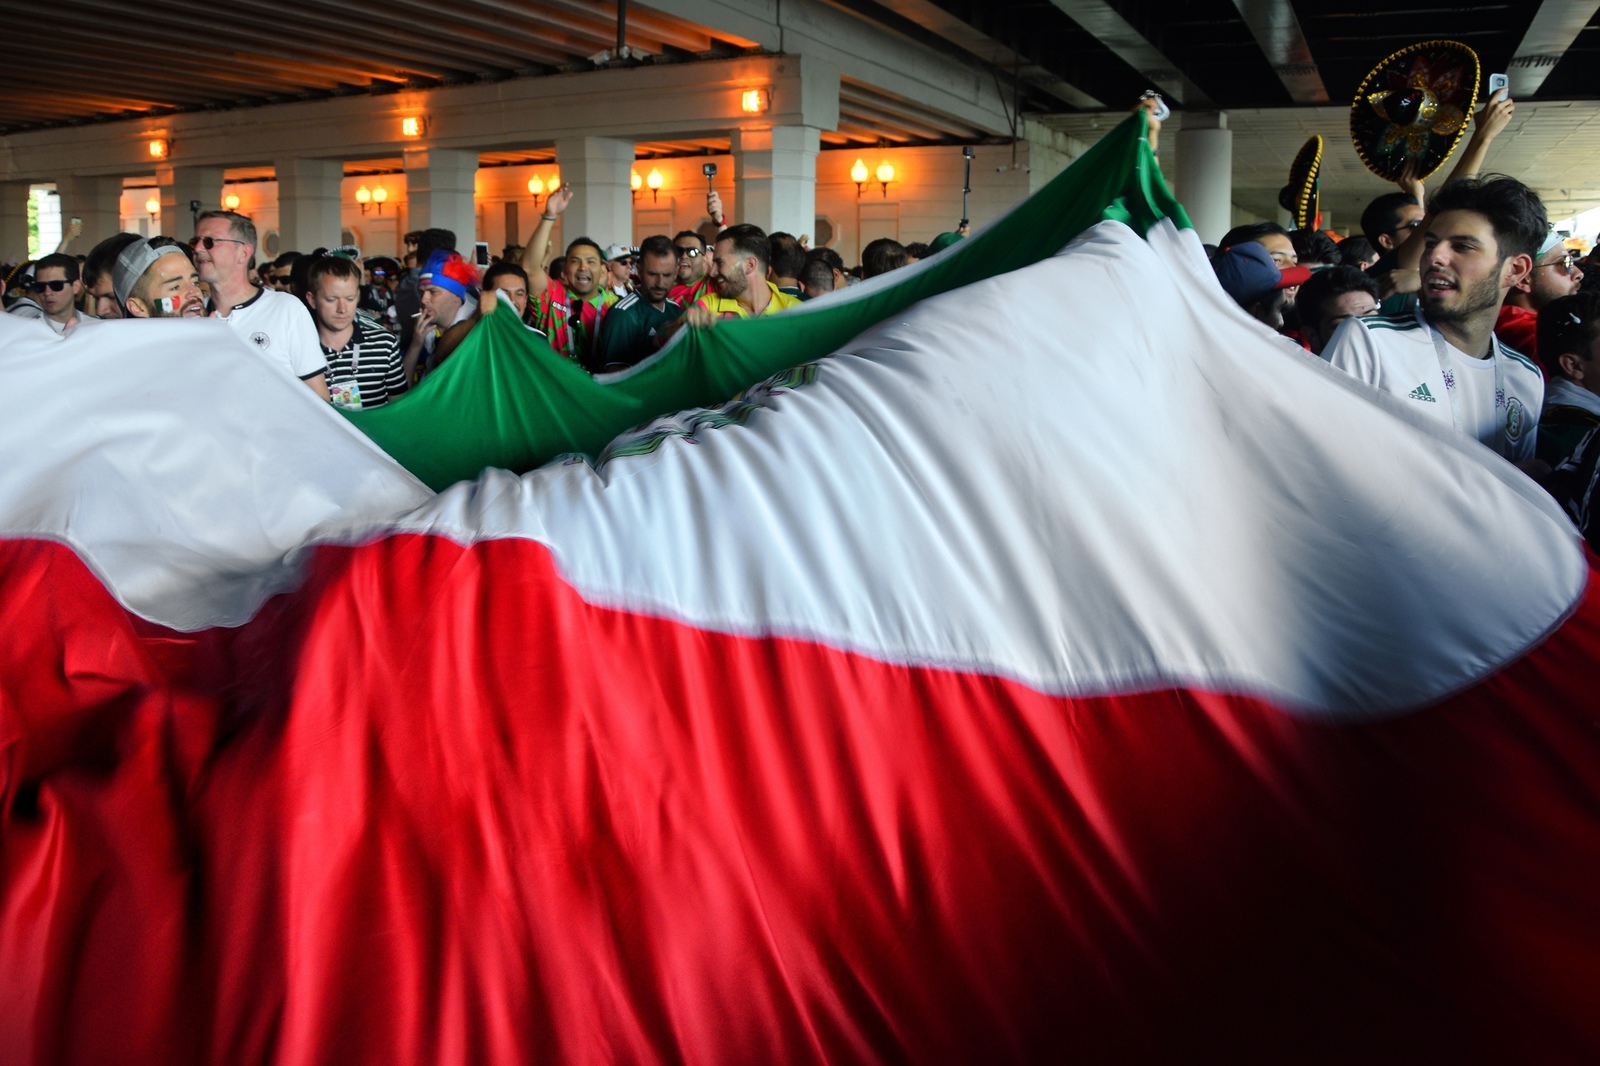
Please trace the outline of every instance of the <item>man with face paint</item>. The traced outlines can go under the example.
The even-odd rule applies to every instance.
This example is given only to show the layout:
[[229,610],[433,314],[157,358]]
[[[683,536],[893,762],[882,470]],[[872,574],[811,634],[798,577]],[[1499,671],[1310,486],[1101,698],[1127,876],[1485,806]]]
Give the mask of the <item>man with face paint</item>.
[[114,294],[125,318],[204,318],[205,310],[198,272],[183,249],[175,244],[152,245],[148,240],[136,239],[121,252],[112,271]]

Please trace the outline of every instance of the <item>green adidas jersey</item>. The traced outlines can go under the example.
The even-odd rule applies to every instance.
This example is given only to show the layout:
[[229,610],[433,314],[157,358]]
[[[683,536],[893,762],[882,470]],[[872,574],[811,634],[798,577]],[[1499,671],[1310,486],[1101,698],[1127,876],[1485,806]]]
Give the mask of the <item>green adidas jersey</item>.
[[619,369],[636,364],[655,352],[659,346],[658,337],[670,323],[684,313],[681,306],[668,298],[660,311],[635,292],[628,295],[610,309],[601,328],[592,359],[592,369],[598,372]]

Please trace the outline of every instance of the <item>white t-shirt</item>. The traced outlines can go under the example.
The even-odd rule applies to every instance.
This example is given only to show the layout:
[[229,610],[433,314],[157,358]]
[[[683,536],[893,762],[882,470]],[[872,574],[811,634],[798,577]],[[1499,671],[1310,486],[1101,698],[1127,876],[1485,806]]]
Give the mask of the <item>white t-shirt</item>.
[[227,317],[216,316],[231,326],[241,338],[287,368],[297,378],[305,380],[326,372],[326,363],[310,311],[290,294],[262,288],[250,299],[234,308]]
[[[1456,348],[1426,322],[1420,304],[1413,314],[1401,316],[1371,316],[1346,320],[1335,332],[1323,354],[1332,365],[1384,391],[1410,402],[1417,410],[1455,426],[1487,446],[1514,461],[1533,458],[1538,420],[1544,397],[1544,379],[1535,364],[1494,338],[1490,358],[1478,359]],[[1498,362],[1505,395],[1496,395],[1496,366]],[[1443,343],[1444,362],[1442,367],[1434,337]]]

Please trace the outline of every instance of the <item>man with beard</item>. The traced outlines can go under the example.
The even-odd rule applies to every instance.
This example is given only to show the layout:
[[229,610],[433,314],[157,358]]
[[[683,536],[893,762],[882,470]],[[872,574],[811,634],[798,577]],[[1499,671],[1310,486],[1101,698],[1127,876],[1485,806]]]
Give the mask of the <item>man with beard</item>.
[[[1538,324],[1541,311],[1552,302],[1577,292],[1585,272],[1577,265],[1578,255],[1566,247],[1559,233],[1551,232],[1541,246],[1528,276],[1509,292],[1497,320],[1495,332],[1499,338],[1523,354],[1542,364],[1538,343]],[[1555,367],[1545,366],[1546,371],[1553,372]]]
[[729,227],[720,233],[713,249],[711,270],[714,292],[704,296],[686,312],[685,319],[693,326],[711,325],[719,319],[757,317],[773,314],[801,304],[801,299],[779,291],[768,279],[771,251],[767,236],[759,227],[746,223]]
[[112,271],[114,293],[127,318],[205,317],[205,309],[196,269],[183,249],[175,244],[153,245],[145,239],[135,239],[121,252]]
[[1413,315],[1355,318],[1338,327],[1324,354],[1332,365],[1412,404],[1415,410],[1446,422],[1520,465],[1534,458],[1537,420],[1544,401],[1544,382],[1535,364],[1497,339],[1493,331],[1505,296],[1527,277],[1548,231],[1546,212],[1537,195],[1513,177],[1495,176],[1455,180],[1435,195],[1423,224],[1426,240],[1421,265],[1422,297]]
[[593,356],[591,369],[600,372],[619,370],[634,365],[658,350],[667,333],[668,325],[684,313],[682,307],[669,298],[677,275],[677,259],[672,242],[665,235],[650,236],[640,245],[639,280],[637,289],[625,297],[608,313]]

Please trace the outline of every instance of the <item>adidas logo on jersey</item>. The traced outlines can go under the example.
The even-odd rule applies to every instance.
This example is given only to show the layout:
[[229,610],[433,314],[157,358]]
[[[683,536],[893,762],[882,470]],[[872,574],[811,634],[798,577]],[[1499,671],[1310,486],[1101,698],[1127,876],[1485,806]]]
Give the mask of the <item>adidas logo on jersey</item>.
[[1409,393],[1409,398],[1429,402],[1437,402],[1429,389],[1425,381]]

